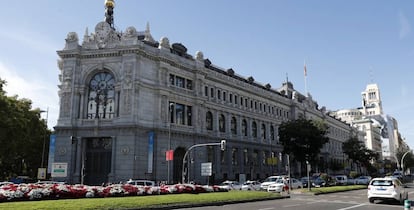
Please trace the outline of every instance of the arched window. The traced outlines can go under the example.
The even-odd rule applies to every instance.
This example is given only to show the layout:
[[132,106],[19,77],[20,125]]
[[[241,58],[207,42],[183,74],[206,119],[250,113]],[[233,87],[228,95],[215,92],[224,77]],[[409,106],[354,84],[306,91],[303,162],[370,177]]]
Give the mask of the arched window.
[[87,114],[87,118],[90,119],[96,118],[109,119],[114,118],[115,112],[115,80],[112,74],[105,72],[96,73],[92,78],[89,83],[88,103]]
[[238,134],[237,133],[237,122],[235,117],[232,117],[231,122],[231,133],[234,135]]
[[213,128],[213,117],[211,112],[209,110],[206,114],[206,129],[208,130],[212,130]]
[[257,125],[255,121],[253,121],[252,124],[252,136],[255,138],[257,138]]
[[244,119],[243,118],[242,125],[242,134],[243,136],[247,136],[247,121]]
[[219,131],[221,132],[225,132],[225,118],[223,114],[220,114],[219,119]]
[[266,139],[266,128],[265,124],[262,124],[261,127],[261,135],[262,139]]

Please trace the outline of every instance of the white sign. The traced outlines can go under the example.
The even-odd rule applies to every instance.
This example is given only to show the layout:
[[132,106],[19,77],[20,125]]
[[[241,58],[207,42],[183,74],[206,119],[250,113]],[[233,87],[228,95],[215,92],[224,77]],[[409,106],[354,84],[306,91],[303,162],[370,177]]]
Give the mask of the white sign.
[[66,163],[54,163],[53,162],[52,167],[51,177],[67,177],[67,170],[68,164]]
[[46,168],[38,168],[38,172],[37,177],[39,179],[46,179]]
[[210,162],[206,162],[208,163],[201,163],[201,176],[211,176],[212,174],[212,163]]

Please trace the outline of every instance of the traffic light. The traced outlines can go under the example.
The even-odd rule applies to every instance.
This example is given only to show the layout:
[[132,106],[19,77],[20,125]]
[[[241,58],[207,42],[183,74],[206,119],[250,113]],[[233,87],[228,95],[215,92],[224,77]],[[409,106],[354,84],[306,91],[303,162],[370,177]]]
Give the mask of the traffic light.
[[221,145],[221,150],[224,151],[225,151],[226,147],[226,140],[221,140],[220,147]]

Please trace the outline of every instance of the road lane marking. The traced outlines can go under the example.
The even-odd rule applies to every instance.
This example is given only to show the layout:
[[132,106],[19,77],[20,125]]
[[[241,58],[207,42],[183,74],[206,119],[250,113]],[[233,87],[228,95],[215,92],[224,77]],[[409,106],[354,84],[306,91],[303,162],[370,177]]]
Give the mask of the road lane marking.
[[338,209],[336,210],[346,210],[355,208],[366,205],[365,203],[357,205],[356,205],[344,208]]
[[284,208],[293,207],[300,206],[300,204],[294,204],[292,205],[287,205],[283,206]]
[[271,210],[275,208],[270,207],[272,208],[267,208],[257,209],[260,210]]

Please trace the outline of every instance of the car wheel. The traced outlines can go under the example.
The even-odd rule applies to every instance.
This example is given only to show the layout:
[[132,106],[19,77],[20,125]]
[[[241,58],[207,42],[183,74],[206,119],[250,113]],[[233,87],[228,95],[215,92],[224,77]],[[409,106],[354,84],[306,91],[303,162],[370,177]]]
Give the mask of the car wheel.
[[372,203],[374,203],[374,199],[373,198],[369,198],[369,202]]

